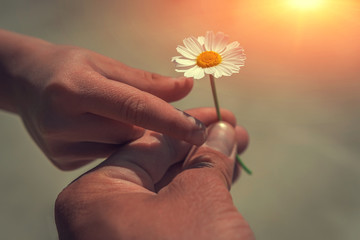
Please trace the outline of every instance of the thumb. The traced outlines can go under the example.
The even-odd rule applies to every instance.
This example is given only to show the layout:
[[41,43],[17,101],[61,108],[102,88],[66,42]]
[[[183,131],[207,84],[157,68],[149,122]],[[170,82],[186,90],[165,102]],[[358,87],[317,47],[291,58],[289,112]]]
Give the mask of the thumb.
[[197,191],[201,189],[206,191],[214,188],[230,189],[232,181],[235,164],[236,147],[236,131],[231,125],[225,122],[218,122],[210,127],[208,130],[208,137],[205,143],[200,147],[194,150],[186,160],[185,159],[183,170],[181,173],[176,176],[172,183],[176,183],[177,182],[181,184],[184,191],[192,190]]

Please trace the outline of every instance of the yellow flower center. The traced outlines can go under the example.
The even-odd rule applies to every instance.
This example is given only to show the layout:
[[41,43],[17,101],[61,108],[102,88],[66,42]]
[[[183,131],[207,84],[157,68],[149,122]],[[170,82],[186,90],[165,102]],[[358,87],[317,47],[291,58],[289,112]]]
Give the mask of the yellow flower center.
[[197,65],[202,68],[207,68],[215,66],[221,63],[222,59],[220,55],[217,53],[213,51],[204,51],[206,52],[202,52],[197,58]]

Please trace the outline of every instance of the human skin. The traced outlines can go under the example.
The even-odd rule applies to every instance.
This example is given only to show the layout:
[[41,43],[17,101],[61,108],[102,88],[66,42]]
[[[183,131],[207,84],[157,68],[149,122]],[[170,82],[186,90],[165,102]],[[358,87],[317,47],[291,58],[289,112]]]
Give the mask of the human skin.
[[[120,149],[96,168],[82,176],[64,189],[57,199],[55,209],[56,221],[60,240],[94,240],[98,239],[117,240],[121,239],[134,240],[140,239],[159,240],[165,239],[178,240],[186,239],[207,240],[253,240],[254,236],[248,224],[234,206],[229,190],[238,166],[235,163],[236,147],[241,153],[246,147],[249,138],[244,129],[224,122],[213,124],[209,129],[209,136],[204,145],[192,151],[190,155],[186,158],[191,145],[161,134],[149,131],[141,138]],[[205,113],[200,111],[197,116],[207,124],[217,121],[213,114],[201,115]],[[197,113],[191,112],[195,117]]]
[[57,45],[35,38],[0,30],[0,108],[18,114],[22,119],[29,133],[48,158],[59,168],[63,170],[69,170],[77,168],[95,159],[107,157],[122,145],[130,141],[140,138],[144,133],[148,129],[163,133],[196,145],[201,145],[206,139],[205,125],[198,120],[171,106],[168,102],[179,100],[189,93],[193,85],[193,79],[184,77],[176,78],[167,77],[133,68],[114,60],[88,50],[72,46]]

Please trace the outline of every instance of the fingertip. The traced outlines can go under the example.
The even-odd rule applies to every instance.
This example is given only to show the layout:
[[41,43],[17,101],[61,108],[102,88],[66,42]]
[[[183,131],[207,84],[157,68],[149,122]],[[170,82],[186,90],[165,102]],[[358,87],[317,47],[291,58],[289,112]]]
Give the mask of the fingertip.
[[178,109],[175,110],[177,110],[183,114],[186,118],[187,122],[190,123],[191,131],[190,129],[189,134],[186,135],[184,139],[186,141],[197,146],[200,146],[206,141],[207,137],[207,130],[205,124],[201,122],[201,121],[185,112],[182,111]]
[[235,165],[233,175],[232,183],[234,183],[240,178],[241,174],[241,168],[240,166],[236,161]]
[[177,77],[179,78],[175,78],[174,85],[172,86],[170,99],[167,101],[175,101],[181,99],[189,94],[193,88],[194,82],[193,78],[181,77]]
[[227,122],[233,126],[235,129],[237,121],[235,116],[234,113],[227,109],[220,109],[221,117],[222,115],[223,120]]
[[175,79],[173,80],[179,82],[183,87],[184,88],[190,89],[191,90],[193,86],[194,82],[193,78],[191,77],[185,77],[181,76],[183,77],[172,78]]
[[223,122],[218,122],[209,127],[208,132],[209,132],[205,145],[211,148],[220,152],[229,157],[231,157],[236,143],[236,133],[234,129],[229,123],[225,122],[221,121]]
[[238,126],[237,125],[235,129],[236,135],[236,139],[238,147],[237,149],[239,154],[245,151],[248,146],[249,142],[249,135],[247,131],[244,127]]
[[174,78],[170,77],[166,77],[161,75],[155,74],[153,74],[154,85],[150,90],[149,88],[149,92],[159,97],[168,102],[176,101],[181,99],[187,95],[189,94],[193,87],[193,78],[181,77]]
[[[200,108],[195,108],[186,110],[187,113],[190,114],[201,121],[207,126],[211,125],[213,123],[218,122],[218,118],[217,113],[215,108],[207,107],[204,107]],[[236,118],[234,114],[230,111],[226,109],[221,109],[220,111],[222,118],[223,121],[227,122],[233,126],[234,128],[236,125]]]
[[220,180],[221,185],[226,186],[227,189],[230,189],[233,177],[235,163],[236,145],[235,130],[228,122],[218,122],[208,127],[208,137],[205,143],[200,147],[193,150],[185,161],[184,166],[185,171],[193,169],[197,169],[198,174],[203,176],[197,181],[199,181],[206,179],[205,181],[216,180]]

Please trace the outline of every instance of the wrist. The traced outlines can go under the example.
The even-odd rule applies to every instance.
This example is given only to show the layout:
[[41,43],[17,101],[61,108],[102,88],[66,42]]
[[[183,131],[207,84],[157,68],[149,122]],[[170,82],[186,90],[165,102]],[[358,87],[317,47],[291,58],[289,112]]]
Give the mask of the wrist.
[[12,112],[17,113],[17,98],[18,93],[17,89],[21,87],[21,83],[29,76],[29,68],[34,62],[33,60],[35,55],[51,45],[53,45],[45,41],[35,38],[2,30],[0,28],[0,109],[6,110]]

